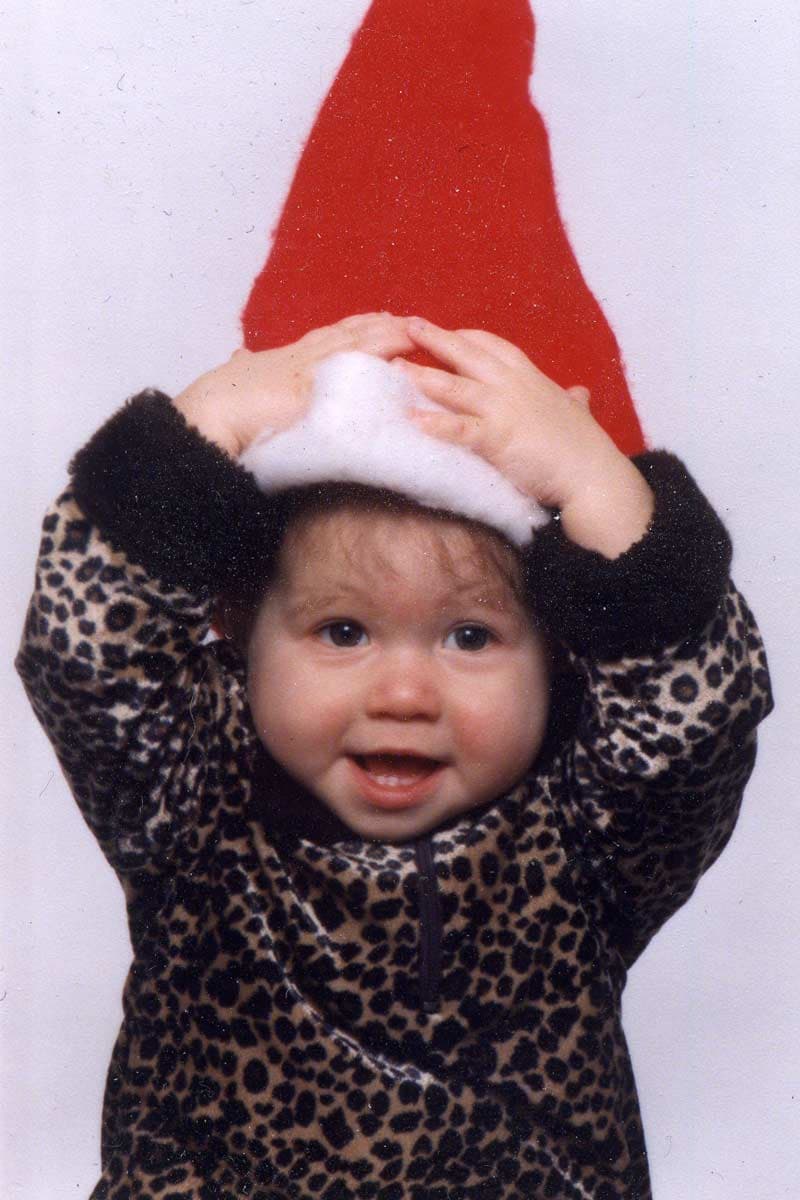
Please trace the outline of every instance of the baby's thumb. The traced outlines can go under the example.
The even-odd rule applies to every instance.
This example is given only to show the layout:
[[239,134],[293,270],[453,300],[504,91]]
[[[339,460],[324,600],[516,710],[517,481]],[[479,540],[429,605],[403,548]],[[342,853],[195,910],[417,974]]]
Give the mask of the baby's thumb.
[[585,386],[573,386],[566,389],[567,394],[571,396],[576,401],[581,404],[584,409],[588,410],[590,406],[590,392]]

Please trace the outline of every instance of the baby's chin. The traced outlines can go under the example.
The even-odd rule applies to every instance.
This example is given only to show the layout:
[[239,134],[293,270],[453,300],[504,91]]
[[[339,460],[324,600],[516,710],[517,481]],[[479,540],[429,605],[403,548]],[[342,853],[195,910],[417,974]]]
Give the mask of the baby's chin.
[[344,805],[328,804],[323,798],[323,803],[354,833],[365,840],[393,844],[407,843],[437,830],[484,806],[487,802],[483,799],[456,805],[437,804],[435,801],[399,811],[388,811],[365,805]]

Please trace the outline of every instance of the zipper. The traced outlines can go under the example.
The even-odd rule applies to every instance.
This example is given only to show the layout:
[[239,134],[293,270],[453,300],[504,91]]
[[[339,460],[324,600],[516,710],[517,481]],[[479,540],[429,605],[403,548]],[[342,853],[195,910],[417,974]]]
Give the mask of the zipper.
[[423,1011],[427,1013],[439,1012],[440,996],[442,921],[441,908],[435,869],[432,838],[426,837],[415,842],[415,857],[418,870],[418,886],[420,929],[420,944],[419,965],[421,998]]

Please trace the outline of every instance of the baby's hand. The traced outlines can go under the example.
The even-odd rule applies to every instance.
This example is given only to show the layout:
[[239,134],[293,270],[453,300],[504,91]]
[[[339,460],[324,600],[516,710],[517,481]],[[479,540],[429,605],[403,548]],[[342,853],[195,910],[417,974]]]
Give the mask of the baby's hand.
[[313,330],[294,343],[279,348],[256,352],[238,349],[229,361],[201,376],[176,398],[174,403],[186,420],[233,457],[238,457],[267,426],[277,430],[287,429],[301,417],[307,404],[315,369],[322,360],[339,351],[358,350],[385,358],[412,351],[414,346],[408,335],[405,321],[386,313],[372,313],[348,317],[335,324]]
[[496,335],[480,330],[447,331],[414,317],[406,325],[415,343],[451,369],[443,370],[402,362],[407,375],[425,395],[451,411],[439,413],[417,408],[411,415],[420,428],[433,435],[467,447],[493,464],[516,488],[543,504],[560,509],[563,529],[570,539],[609,558],[616,557],[644,535],[652,515],[653,495],[642,475],[592,417],[585,387],[562,389],[534,366],[521,350]]

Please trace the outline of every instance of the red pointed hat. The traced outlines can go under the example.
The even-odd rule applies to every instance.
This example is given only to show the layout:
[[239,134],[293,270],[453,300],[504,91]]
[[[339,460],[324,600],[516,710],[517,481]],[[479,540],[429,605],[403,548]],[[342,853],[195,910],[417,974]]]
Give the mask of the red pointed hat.
[[546,129],[529,96],[535,23],[526,0],[374,0],[314,124],[276,229],[268,258],[242,313],[245,344],[251,351],[286,344],[313,328],[357,312],[385,310],[403,314],[417,313],[447,328],[486,328],[520,346],[538,367],[564,387],[580,384],[590,388],[592,412],[625,454],[642,451],[645,442],[625,379],[618,345],[600,307],[584,281],[559,216]]

